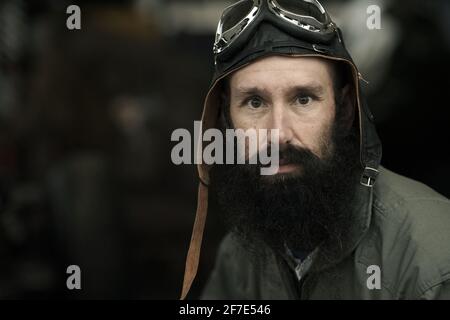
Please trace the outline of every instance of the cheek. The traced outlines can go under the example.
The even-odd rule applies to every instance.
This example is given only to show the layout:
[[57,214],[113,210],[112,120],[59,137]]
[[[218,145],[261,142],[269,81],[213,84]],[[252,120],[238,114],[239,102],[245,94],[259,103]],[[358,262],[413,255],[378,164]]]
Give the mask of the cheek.
[[255,121],[254,117],[249,116],[243,109],[236,107],[231,106],[230,109],[230,117],[234,128],[237,129],[241,129],[246,130],[252,128],[257,128],[257,121]]
[[302,147],[306,147],[318,156],[322,157],[328,154],[331,147],[330,143],[335,116],[334,109],[334,104],[330,108],[326,108],[329,112],[323,112],[319,113],[314,117],[308,118],[310,119],[299,118],[295,120],[296,124],[294,125],[295,129],[294,129],[296,140],[300,141]]
[[252,141],[253,146],[254,147],[250,148],[248,139],[245,139],[245,159],[247,160],[254,155],[259,152],[261,148],[267,148],[267,140],[270,133],[266,133],[268,134],[260,137],[260,129],[267,129],[267,126],[264,121],[263,117],[254,115],[250,113],[246,110],[230,106],[230,116],[234,129],[241,129],[245,131],[250,129],[255,130],[256,137],[255,141]]
[[333,141],[332,136],[333,132],[334,116],[333,118],[329,118],[327,122],[322,125],[315,133],[315,147],[319,156],[323,158],[331,156],[334,149]]

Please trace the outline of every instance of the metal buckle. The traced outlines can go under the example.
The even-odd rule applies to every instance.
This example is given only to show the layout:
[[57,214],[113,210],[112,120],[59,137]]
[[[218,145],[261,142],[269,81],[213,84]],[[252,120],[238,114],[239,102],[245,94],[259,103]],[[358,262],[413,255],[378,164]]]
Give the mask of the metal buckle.
[[330,53],[329,50],[325,49],[326,48],[321,48],[321,47],[315,44],[312,45],[313,50],[319,53],[325,54],[329,54]]
[[379,172],[377,169],[369,167],[366,166],[361,177],[360,183],[364,186],[368,187],[372,187],[374,184],[376,180],[376,178]]

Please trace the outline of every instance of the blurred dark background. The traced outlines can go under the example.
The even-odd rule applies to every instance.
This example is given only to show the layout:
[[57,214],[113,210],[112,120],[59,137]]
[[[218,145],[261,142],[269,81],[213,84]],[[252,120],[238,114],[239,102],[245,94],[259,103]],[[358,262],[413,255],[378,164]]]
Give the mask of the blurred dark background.
[[[0,298],[177,299],[180,293],[185,259],[195,212],[197,179],[195,165],[174,166],[170,158],[172,131],[177,128],[193,129],[193,121],[200,119],[203,102],[212,74],[212,44],[216,25],[222,9],[234,1],[160,1],[154,0],[112,1],[0,0]],[[367,94],[384,145],[383,166],[425,183],[449,198],[449,137],[450,4],[447,0],[421,1],[330,1],[323,1],[342,28],[349,49],[369,84]],[[220,223],[210,209],[198,278],[190,294],[191,299],[197,297],[213,265],[217,245],[224,233]],[[69,291],[66,287],[66,267],[72,264],[79,265],[82,271],[82,291]],[[372,3],[382,8],[380,31],[366,28],[367,7]],[[66,7],[74,3],[81,8],[81,30],[68,30]]]

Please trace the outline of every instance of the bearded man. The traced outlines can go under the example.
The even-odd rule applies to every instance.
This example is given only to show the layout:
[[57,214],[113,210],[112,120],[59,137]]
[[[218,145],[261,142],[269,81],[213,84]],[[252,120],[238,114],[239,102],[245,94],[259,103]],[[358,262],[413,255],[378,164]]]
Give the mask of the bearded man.
[[342,33],[317,0],[243,0],[227,8],[220,19],[214,47],[215,73],[211,88],[206,98],[202,121],[203,129],[276,129],[278,133],[279,167],[275,175],[261,175],[259,164],[228,164],[200,165],[199,205],[188,255],[182,297],[186,296],[196,273],[204,224],[206,217],[208,194],[216,201],[229,232],[221,244],[214,269],[202,295],[206,299],[450,299],[450,201],[427,186],[396,174],[380,166],[381,144],[375,129],[373,117],[363,97],[361,76],[344,45]]

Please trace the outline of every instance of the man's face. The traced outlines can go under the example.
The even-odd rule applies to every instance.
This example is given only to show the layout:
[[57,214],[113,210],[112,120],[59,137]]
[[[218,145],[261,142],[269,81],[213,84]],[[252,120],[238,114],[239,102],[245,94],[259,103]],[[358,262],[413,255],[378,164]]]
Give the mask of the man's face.
[[[257,61],[231,75],[229,83],[230,95],[230,115],[234,129],[278,129],[280,150],[287,145],[308,149],[318,157],[323,158],[331,154],[331,144],[327,143],[330,139],[332,125],[335,118],[335,101],[333,84],[332,69],[331,64],[320,58],[304,57],[271,56]],[[298,164],[289,163],[281,154],[278,174],[285,174],[302,172]]]
[[[259,170],[260,164],[213,165],[210,172],[211,183],[210,188],[213,201],[217,201],[218,207],[228,227],[241,237],[244,244],[258,252],[259,244],[263,242],[280,251],[284,245],[309,252],[322,243],[339,243],[348,231],[352,212],[347,208],[354,195],[355,180],[358,164],[358,137],[355,128],[351,128],[353,111],[349,98],[335,99],[334,66],[319,58],[274,56],[257,61],[231,75],[229,79],[229,97],[223,111],[229,110],[226,126],[236,129],[279,129],[280,167],[275,176],[261,176]],[[338,91],[337,97],[346,97],[349,85]]]

